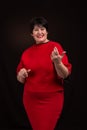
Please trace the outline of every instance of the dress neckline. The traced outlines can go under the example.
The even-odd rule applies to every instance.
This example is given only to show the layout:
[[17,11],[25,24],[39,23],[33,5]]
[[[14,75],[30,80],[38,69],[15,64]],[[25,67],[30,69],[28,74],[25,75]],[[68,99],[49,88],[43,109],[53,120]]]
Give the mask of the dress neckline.
[[49,40],[46,42],[45,42],[37,44],[36,43],[33,45],[38,46],[49,43],[51,41]]

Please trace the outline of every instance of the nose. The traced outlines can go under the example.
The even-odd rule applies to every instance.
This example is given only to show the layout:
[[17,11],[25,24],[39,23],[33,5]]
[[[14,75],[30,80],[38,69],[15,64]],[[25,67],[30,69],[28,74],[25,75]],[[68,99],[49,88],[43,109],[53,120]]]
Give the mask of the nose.
[[39,28],[38,33],[42,33],[41,28],[40,30]]

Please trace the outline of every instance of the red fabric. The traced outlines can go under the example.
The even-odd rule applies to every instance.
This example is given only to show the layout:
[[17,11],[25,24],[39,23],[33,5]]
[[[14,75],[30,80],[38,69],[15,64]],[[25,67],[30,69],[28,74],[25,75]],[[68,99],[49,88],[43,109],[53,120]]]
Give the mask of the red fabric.
[[26,94],[24,94],[23,102],[30,122],[33,130],[54,130],[55,127],[57,122],[60,117],[63,107],[64,97],[64,93],[62,90],[61,92],[57,92],[51,93],[52,92],[48,93],[50,92],[47,93],[43,92],[37,93],[39,92],[30,92]]
[[[17,68],[17,72],[22,68],[31,69],[31,71],[28,77],[27,79],[26,77],[26,81],[24,87],[24,91],[39,92],[48,92],[59,91],[64,89],[63,86],[63,79],[59,77],[58,76],[56,73],[53,63],[50,57],[52,51],[55,46],[57,47],[60,54],[62,53],[63,49],[59,43],[54,42],[50,41],[51,42],[40,44],[35,44],[31,47],[24,51],[24,53],[23,53],[19,64]],[[67,55],[65,54],[62,60],[62,61],[67,67],[70,73],[72,67],[68,60]]]
[[[64,94],[63,89],[64,91],[63,84],[63,79],[58,76],[55,70],[53,63],[51,59],[51,53],[55,46],[57,47],[60,54],[62,53],[63,49],[60,44],[55,42],[50,41],[47,43],[39,44],[35,44],[29,48],[24,51],[21,57],[20,63],[18,65],[17,70],[17,74],[21,68],[31,69],[31,71],[29,74],[28,78],[26,78],[26,81],[24,85],[23,101],[26,112],[28,116],[30,122],[32,126],[33,130],[54,130],[54,128],[59,118],[62,111],[64,99]],[[67,67],[70,73],[71,73],[72,66],[69,62],[66,54],[65,54],[62,60],[62,61]]]

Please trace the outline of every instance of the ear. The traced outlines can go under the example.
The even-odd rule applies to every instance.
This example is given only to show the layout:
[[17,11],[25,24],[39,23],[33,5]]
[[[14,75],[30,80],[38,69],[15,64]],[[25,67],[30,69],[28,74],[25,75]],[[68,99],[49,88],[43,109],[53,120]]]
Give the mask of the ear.
[[48,35],[48,30],[47,33]]

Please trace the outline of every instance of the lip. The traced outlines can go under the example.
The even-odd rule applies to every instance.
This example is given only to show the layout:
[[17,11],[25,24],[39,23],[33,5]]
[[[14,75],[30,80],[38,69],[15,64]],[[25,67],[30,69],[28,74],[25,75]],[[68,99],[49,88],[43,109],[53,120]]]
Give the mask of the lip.
[[43,38],[45,36],[37,36],[37,38]]

